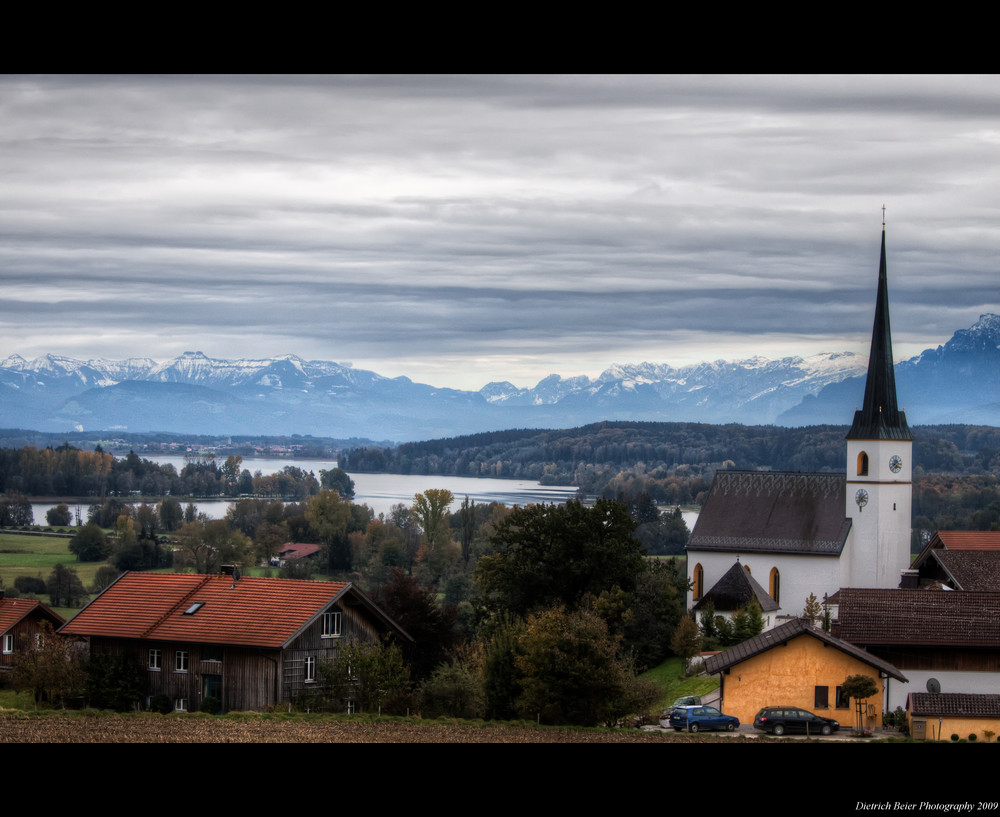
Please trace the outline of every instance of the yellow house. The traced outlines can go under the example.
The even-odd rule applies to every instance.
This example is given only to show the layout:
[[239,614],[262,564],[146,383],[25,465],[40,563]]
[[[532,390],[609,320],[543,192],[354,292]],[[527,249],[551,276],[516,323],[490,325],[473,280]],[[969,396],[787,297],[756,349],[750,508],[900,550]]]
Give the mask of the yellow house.
[[936,693],[910,693],[907,702],[907,717],[911,736],[915,739],[950,741],[957,739],[996,742],[1000,731],[1000,694]]
[[737,716],[744,725],[752,723],[757,712],[765,706],[799,707],[836,720],[844,727],[856,727],[855,702],[842,699],[840,692],[844,680],[850,675],[868,675],[875,680],[879,692],[867,700],[865,728],[882,725],[884,693],[883,678],[890,676],[904,683],[908,680],[891,664],[800,619],[795,619],[710,657],[705,662],[705,672],[721,676],[720,707],[726,714]]

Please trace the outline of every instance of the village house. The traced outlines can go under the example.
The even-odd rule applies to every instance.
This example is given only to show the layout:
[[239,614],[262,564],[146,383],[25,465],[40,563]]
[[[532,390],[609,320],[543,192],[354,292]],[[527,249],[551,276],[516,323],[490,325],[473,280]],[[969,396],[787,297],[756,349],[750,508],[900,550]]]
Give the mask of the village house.
[[981,694],[939,694],[914,692],[908,696],[907,715],[911,737],[916,739],[948,741],[959,740],[975,741],[982,740],[987,742],[994,741],[1000,733],[1000,694],[993,693]]
[[43,602],[36,599],[8,598],[0,590],[0,670],[12,670],[17,651],[24,648],[25,642],[29,639],[33,642],[42,633],[42,622],[47,622],[54,631],[66,621]]
[[89,638],[91,654],[126,655],[140,663],[147,680],[147,704],[154,695],[167,695],[177,711],[198,710],[204,698],[218,698],[223,710],[264,710],[293,700],[316,684],[321,661],[336,660],[341,640],[351,637],[370,642],[388,637],[411,642],[411,637],[388,617],[364,593],[350,583],[243,577],[235,569],[213,575],[126,572],[58,631],[62,634]]
[[781,706],[801,708],[838,721],[844,728],[857,725],[854,704],[842,696],[840,687],[849,675],[867,675],[876,681],[879,692],[866,703],[864,728],[882,724],[884,684],[890,679],[906,684],[907,678],[892,664],[854,645],[833,636],[801,619],[794,619],[706,659],[705,672],[720,677],[720,706],[727,714],[737,716],[744,725],[752,723],[757,712],[765,706]]

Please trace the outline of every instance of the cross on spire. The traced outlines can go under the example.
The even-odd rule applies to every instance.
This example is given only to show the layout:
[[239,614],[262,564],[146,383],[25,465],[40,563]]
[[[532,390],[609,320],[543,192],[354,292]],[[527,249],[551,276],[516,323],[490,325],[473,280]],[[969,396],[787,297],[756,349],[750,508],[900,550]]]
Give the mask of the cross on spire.
[[882,222],[883,232],[885,229],[885,212],[886,208],[884,204],[882,206],[882,216],[883,214]]

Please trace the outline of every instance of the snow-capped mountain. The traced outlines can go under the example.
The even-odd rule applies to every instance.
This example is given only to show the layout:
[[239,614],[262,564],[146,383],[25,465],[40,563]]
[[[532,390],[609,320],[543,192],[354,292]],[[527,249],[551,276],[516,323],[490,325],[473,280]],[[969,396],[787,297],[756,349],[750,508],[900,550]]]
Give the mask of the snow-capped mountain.
[[[684,421],[723,423],[802,425],[821,423],[847,424],[862,398],[867,358],[850,353],[827,353],[805,358],[722,360],[681,367],[652,363],[614,364],[596,378],[550,375],[528,390],[505,381],[490,383],[477,392],[437,388],[402,377],[392,378],[331,361],[308,361],[291,354],[259,359],[217,360],[197,350],[162,363],[145,358],[80,360],[49,354],[30,361],[14,353],[0,363],[0,426],[56,431],[75,428],[222,434],[300,434],[404,440],[427,439],[509,428],[566,428],[603,420]],[[897,389],[911,425],[951,422],[1000,425],[1000,315],[984,315],[971,328],[960,330],[945,344],[897,365]]]

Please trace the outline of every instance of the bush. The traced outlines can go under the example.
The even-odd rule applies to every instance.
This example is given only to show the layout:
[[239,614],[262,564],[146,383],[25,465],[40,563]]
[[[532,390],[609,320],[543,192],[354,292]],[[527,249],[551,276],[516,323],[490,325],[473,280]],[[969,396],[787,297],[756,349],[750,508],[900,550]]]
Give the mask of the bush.
[[41,594],[46,592],[47,586],[45,580],[39,576],[35,577],[25,576],[19,576],[15,578],[14,585],[17,590],[24,594]]
[[199,708],[199,712],[215,715],[220,713],[222,707],[221,702],[217,697],[209,696],[204,698]]
[[968,740],[971,742],[975,742],[977,739],[977,734],[973,733],[969,735]]
[[152,697],[150,704],[150,711],[161,714],[168,714],[173,711],[173,703],[167,695],[161,693]]

